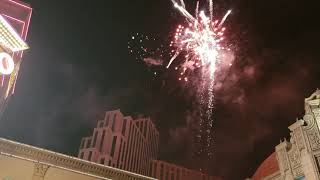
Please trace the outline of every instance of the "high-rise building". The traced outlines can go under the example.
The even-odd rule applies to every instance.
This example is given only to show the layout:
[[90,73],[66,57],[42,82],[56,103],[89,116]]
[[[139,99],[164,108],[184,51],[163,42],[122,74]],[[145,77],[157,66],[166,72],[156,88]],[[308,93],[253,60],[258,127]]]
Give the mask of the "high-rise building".
[[149,169],[151,161],[157,158],[158,151],[159,133],[150,118],[139,118],[134,120],[132,117],[123,115],[119,110],[106,112],[104,119],[99,121],[93,132],[93,135],[82,139],[78,156],[79,158],[122,169],[141,174],[148,175],[151,169]]
[[160,180],[218,180],[218,178],[213,176],[210,176],[206,174],[180,166],[166,162],[157,160],[153,160],[151,164],[151,172],[150,176]]
[[118,110],[106,112],[104,119],[99,121],[93,131],[93,136],[82,138],[78,157],[87,160],[133,172],[141,174],[161,180],[193,180],[197,179],[202,180],[216,180],[219,178],[205,174],[201,172],[189,169],[173,164],[158,160],[157,159],[159,137],[159,133],[150,118],[138,118],[134,119],[129,116],[125,116]]

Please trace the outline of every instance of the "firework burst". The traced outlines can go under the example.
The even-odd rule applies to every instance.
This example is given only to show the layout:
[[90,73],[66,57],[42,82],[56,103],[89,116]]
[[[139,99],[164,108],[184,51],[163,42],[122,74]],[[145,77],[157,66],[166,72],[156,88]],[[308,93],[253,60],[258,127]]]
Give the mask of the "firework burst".
[[225,45],[224,40],[224,33],[226,29],[223,25],[225,21],[231,12],[231,10],[228,11],[222,19],[221,21],[217,20],[213,20],[213,4],[211,0],[209,2],[209,12],[210,16],[207,16],[204,11],[199,11],[199,1],[197,4],[195,17],[190,14],[185,8],[183,1],[182,1],[180,6],[176,1],[172,0],[175,8],[184,16],[186,21],[186,25],[179,25],[176,31],[173,39],[170,44],[173,49],[174,54],[171,58],[167,66],[168,69],[178,56],[184,54],[184,61],[181,65],[182,70],[190,69],[192,70],[196,68],[204,67],[208,67],[211,77],[213,78],[218,65],[223,58],[222,57],[225,51],[231,50]]
[[186,77],[179,77],[179,80],[184,79],[187,81],[187,77],[184,73],[189,69],[192,71],[199,68],[202,70],[202,81],[199,86],[198,93],[200,105],[200,119],[199,123],[200,129],[196,136],[200,146],[196,153],[201,156],[205,155],[209,160],[212,156],[213,136],[213,117],[215,98],[214,94],[215,76],[217,70],[222,70],[227,62],[230,67],[231,63],[228,57],[231,53],[228,45],[225,41],[225,37],[224,36],[226,29],[223,25],[227,18],[230,14],[232,10],[228,10],[221,20],[215,19],[213,17],[213,4],[212,0],[208,1],[208,16],[205,11],[199,11],[199,2],[197,2],[194,17],[186,9],[183,0],[180,0],[180,4],[174,0],[171,0],[175,8],[182,14],[185,19],[185,23],[182,25],[178,25],[174,37],[170,44],[173,55],[166,67],[169,68],[178,57],[182,56],[183,62],[174,68],[177,69],[183,69],[180,75]]
[[[232,11],[228,10],[224,16],[218,19],[214,18],[213,5],[212,0],[208,0],[207,12],[200,9],[200,4],[198,0],[194,15],[186,10],[186,6],[183,0],[171,0],[174,6],[184,18],[184,22],[177,26],[170,43],[160,43],[154,38],[136,33],[131,39],[128,44],[129,53],[136,55],[136,59],[141,60],[149,66],[156,66],[165,69],[174,69],[178,74],[178,80],[187,82],[190,81],[196,83],[198,100],[200,105],[200,118],[199,123],[200,129],[196,137],[201,145],[196,153],[206,154],[209,158],[212,156],[213,134],[212,130],[214,125],[213,118],[215,98],[214,93],[215,84],[218,78],[215,77],[216,73],[225,71],[227,67],[232,66],[233,56],[225,37],[226,29],[223,25]],[[194,78],[188,76],[194,74],[198,75]],[[155,49],[154,44],[158,44]],[[201,76],[198,77],[200,71]]]

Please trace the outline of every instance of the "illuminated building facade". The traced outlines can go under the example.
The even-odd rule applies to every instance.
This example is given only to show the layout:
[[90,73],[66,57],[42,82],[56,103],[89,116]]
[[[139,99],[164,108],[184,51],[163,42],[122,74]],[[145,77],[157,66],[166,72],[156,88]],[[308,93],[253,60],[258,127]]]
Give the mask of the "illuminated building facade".
[[0,79],[0,113],[2,113],[10,95],[14,93],[15,86],[18,75],[20,65],[23,53],[23,51],[29,48],[25,41],[26,40],[31,17],[32,9],[29,5],[22,2],[18,0],[1,0],[0,3]]
[[150,176],[155,178],[159,180],[219,180],[219,178],[207,175],[198,171],[192,170],[173,164],[162,161],[157,160],[153,160],[151,164],[151,172]]
[[320,107],[320,90],[317,90],[309,97],[305,99],[305,114],[302,119],[299,119],[289,127],[291,132],[289,141],[285,140],[281,141],[275,148],[275,152],[270,155],[259,167],[250,179],[255,180],[304,180],[302,179],[311,180],[320,180]]
[[122,169],[141,174],[148,175],[150,170],[149,169],[151,161],[157,158],[158,150],[159,133],[150,118],[139,118],[134,120],[129,116],[125,116],[118,110],[106,112],[104,119],[99,121],[93,132],[93,135],[82,139],[78,156],[79,158]]

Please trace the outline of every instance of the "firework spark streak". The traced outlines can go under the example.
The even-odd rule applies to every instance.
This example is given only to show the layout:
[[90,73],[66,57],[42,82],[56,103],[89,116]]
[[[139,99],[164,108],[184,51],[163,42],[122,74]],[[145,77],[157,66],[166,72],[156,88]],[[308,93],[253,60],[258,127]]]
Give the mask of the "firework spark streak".
[[213,0],[208,0],[208,6],[209,4],[208,12],[209,16],[206,15],[204,11],[199,11],[199,1],[196,3],[195,16],[192,16],[186,9],[183,0],[180,0],[180,6],[175,0],[171,0],[174,6],[183,16],[188,23],[187,25],[179,25],[170,46],[174,48],[173,52],[174,52],[167,66],[168,69],[172,64],[180,55],[184,55],[184,61],[181,66],[182,70],[181,76],[185,72],[187,68],[192,70],[196,68],[200,68],[203,70],[202,77],[203,82],[199,91],[199,98],[201,107],[200,110],[200,131],[197,136],[199,140],[205,146],[198,150],[199,152],[206,153],[209,157],[212,155],[211,148],[213,141],[212,135],[214,102],[214,94],[215,74],[218,67],[219,69],[219,64],[222,63],[225,52],[231,50],[224,44],[224,36],[225,28],[222,26],[230,14],[231,10],[227,11],[227,12],[220,21],[213,19]]
[[211,0],[209,0],[209,6],[210,16],[210,20],[212,20],[213,16],[213,1]]

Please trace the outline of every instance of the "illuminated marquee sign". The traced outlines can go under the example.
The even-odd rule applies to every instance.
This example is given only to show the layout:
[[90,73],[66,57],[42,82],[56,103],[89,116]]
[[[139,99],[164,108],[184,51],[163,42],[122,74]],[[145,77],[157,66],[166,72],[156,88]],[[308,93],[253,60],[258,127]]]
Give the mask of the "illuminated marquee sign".
[[8,53],[2,52],[0,54],[0,73],[7,75],[11,74],[13,72],[14,68],[14,62],[12,58]]
[[14,70],[14,61],[11,54],[28,49],[29,48],[27,44],[24,41],[16,32],[12,26],[4,19],[2,15],[0,15],[0,44],[1,48],[6,52],[0,52],[0,74],[8,75],[12,73]]

